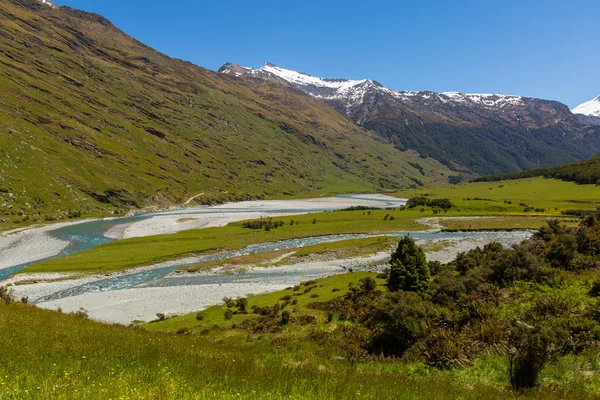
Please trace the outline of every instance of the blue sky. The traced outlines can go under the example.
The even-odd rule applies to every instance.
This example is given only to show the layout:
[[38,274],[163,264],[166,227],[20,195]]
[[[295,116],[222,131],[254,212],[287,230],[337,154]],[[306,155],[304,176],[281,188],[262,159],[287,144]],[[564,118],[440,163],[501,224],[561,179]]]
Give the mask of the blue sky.
[[507,0],[497,1],[479,0],[345,1],[283,0],[240,1],[144,0],[55,0],[57,4],[99,13],[130,35],[152,47],[171,56],[187,60],[216,71],[225,61],[256,68],[268,61],[283,67],[329,78],[374,79],[395,90],[424,90],[514,94],[558,100],[572,107],[600,95],[600,0]]

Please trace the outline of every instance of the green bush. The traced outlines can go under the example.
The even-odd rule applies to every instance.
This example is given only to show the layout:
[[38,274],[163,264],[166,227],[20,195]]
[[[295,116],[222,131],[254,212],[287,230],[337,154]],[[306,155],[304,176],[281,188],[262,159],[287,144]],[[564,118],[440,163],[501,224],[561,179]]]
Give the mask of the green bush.
[[400,291],[378,299],[365,318],[364,323],[373,333],[367,347],[370,352],[390,356],[400,356],[414,344],[430,331],[430,321],[435,312],[432,304],[422,299],[417,293]]
[[416,245],[413,239],[408,236],[404,236],[400,241],[396,249],[391,255],[390,268],[387,284],[389,290],[392,291],[404,290],[409,291],[426,291],[429,285],[430,274],[425,255],[422,249]]

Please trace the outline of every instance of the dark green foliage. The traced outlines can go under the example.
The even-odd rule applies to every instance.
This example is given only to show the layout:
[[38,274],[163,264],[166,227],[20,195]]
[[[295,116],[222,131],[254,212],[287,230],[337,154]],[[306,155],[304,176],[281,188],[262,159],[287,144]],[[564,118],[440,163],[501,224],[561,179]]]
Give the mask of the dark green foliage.
[[241,298],[236,301],[236,306],[238,309],[238,313],[242,313],[241,314],[248,312],[247,311],[248,302],[246,298]]
[[409,208],[414,208],[420,206],[427,206],[429,201],[430,200],[426,197],[422,196],[417,196],[419,197],[414,197],[409,199],[406,205]]
[[508,353],[509,361],[509,376],[512,387],[516,389],[531,388],[537,384],[539,374],[544,367],[559,351],[564,340],[565,332],[556,329],[549,323],[541,319],[536,319],[532,321],[516,321],[508,330],[508,342],[510,346]]
[[204,314],[200,312],[196,314],[196,320],[201,321],[203,321],[205,318]]
[[430,278],[430,274],[425,255],[422,249],[416,245],[413,239],[408,236],[404,236],[400,241],[396,249],[391,255],[390,268],[387,285],[390,291],[404,290],[409,291],[425,291],[428,287]]
[[224,312],[224,316],[225,320],[231,320],[233,316],[233,314],[232,310],[228,309]]
[[271,229],[275,229],[284,225],[284,221],[274,221],[270,218],[266,219],[262,219],[253,221],[249,221],[242,223],[242,227],[250,229],[263,229],[266,231],[270,231]]
[[291,315],[289,311],[285,310],[281,313],[281,325],[285,325],[288,324],[291,318]]
[[460,175],[451,175],[449,176],[448,177],[448,181],[451,185],[455,185],[460,183],[464,181],[464,176]]
[[568,327],[568,319],[573,307],[572,302],[566,298],[548,295],[538,299],[524,316],[513,321],[507,329],[509,366],[509,374],[511,385],[516,389],[530,388],[537,384],[539,374],[546,364],[565,349],[571,337]]
[[431,299],[434,303],[447,307],[453,307],[456,300],[461,296],[467,292],[463,281],[450,270],[444,270],[436,275],[433,280],[429,291]]
[[352,206],[347,208],[339,210],[340,211],[357,211],[378,210],[382,210],[382,208],[365,206]]
[[367,277],[360,280],[360,287],[362,292],[367,294],[370,293],[376,289],[376,282],[373,278],[369,277]]
[[595,297],[600,297],[600,280],[595,280],[592,284],[592,285],[588,293],[590,296]]
[[373,353],[391,356],[400,356],[420,339],[424,337],[430,328],[428,322],[435,312],[432,303],[423,300],[417,293],[401,291],[381,298],[374,304],[365,321],[365,325],[374,332],[367,348]]
[[578,245],[576,236],[572,234],[564,234],[555,239],[550,244],[546,256],[547,261],[554,267],[569,270],[573,270],[573,262],[577,254]]
[[414,208],[420,206],[428,206],[434,208],[439,208],[445,211],[449,210],[453,205],[453,204],[450,200],[446,198],[438,199],[430,199],[424,196],[417,196],[419,197],[414,197],[408,200],[407,205],[408,208]]

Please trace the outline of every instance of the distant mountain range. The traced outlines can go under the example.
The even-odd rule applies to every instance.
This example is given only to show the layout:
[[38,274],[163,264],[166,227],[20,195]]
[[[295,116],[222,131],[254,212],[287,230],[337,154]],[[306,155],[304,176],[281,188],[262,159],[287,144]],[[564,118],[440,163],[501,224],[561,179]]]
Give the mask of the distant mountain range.
[[413,149],[425,156],[433,157],[453,168],[480,174],[502,173],[568,162],[590,157],[600,152],[600,119],[593,115],[573,114],[566,105],[559,102],[526,97],[495,94],[466,94],[457,92],[439,93],[428,91],[394,91],[373,80],[326,79],[282,68],[269,63],[258,69],[239,66],[227,63],[218,72],[249,80],[269,80],[288,85],[327,103],[359,125],[377,133],[381,138],[393,142],[399,149]]

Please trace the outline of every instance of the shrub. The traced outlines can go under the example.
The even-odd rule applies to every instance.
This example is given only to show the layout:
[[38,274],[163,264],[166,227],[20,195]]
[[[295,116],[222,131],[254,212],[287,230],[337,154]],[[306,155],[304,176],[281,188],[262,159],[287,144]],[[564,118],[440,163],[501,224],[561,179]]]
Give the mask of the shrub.
[[10,290],[8,287],[4,286],[0,286],[0,300],[4,301],[7,305],[14,301],[14,294],[13,296],[14,291],[11,287]]
[[204,314],[203,314],[199,312],[199,313],[196,314],[196,320],[199,321],[203,321],[205,318]]
[[238,312],[242,314],[247,312],[247,310],[248,302],[246,298],[241,298],[236,301],[236,307],[238,308]]
[[559,328],[561,327],[554,328],[552,324],[542,319],[527,322],[518,320],[512,324],[508,330],[508,340],[509,348],[508,352],[509,368],[508,372],[511,385],[515,389],[520,389],[535,387],[540,373],[544,367],[560,350],[566,333]]
[[369,293],[373,292],[376,288],[376,281],[371,277],[365,277],[360,280],[360,287],[362,292],[365,293]]
[[552,266],[568,270],[572,269],[572,262],[576,256],[578,247],[576,235],[571,234],[562,234],[550,243],[546,256],[547,260]]
[[417,293],[400,291],[381,298],[366,315],[364,323],[372,332],[372,336],[367,348],[371,353],[396,356],[400,356],[415,343],[429,332],[430,320],[434,312],[432,304],[423,300]]
[[453,272],[449,270],[446,270],[435,276],[431,284],[430,293],[431,299],[434,303],[448,307],[452,307],[457,299],[467,291],[461,279],[455,277]]
[[283,311],[281,315],[281,325],[285,325],[288,324],[291,318],[291,315],[289,311]]
[[590,296],[595,297],[600,297],[600,280],[595,280],[592,284],[592,285],[588,293]]
[[233,316],[233,314],[232,310],[228,309],[227,309],[224,314],[225,321],[226,320],[231,320]]
[[189,333],[189,328],[187,327],[181,327],[176,330],[176,335],[183,335]]
[[423,250],[415,244],[414,240],[408,236],[404,236],[400,241],[395,251],[392,253],[390,263],[390,270],[388,278],[387,285],[390,291],[406,290],[409,291],[422,291],[426,290],[429,284],[430,274],[427,262]]
[[[73,314],[80,318],[84,319],[88,319],[89,317],[88,311],[81,307],[78,311],[74,312]],[[163,320],[165,319],[163,316]]]
[[222,300],[225,305],[229,308],[234,307],[235,305],[235,303],[232,298],[228,297],[224,297]]
[[328,309],[326,316],[327,314],[327,323],[331,323],[334,317],[334,315],[333,311],[329,310]]
[[156,316],[159,321],[164,321],[166,319],[166,315],[163,313],[157,313]]
[[424,357],[426,364],[436,368],[445,369],[459,367],[465,367],[470,364],[473,357],[474,344],[463,335],[454,332],[450,330],[440,330],[432,333],[425,338],[420,344],[422,356]]
[[316,317],[313,315],[301,315],[295,318],[300,325],[305,325],[312,324],[316,323]]

